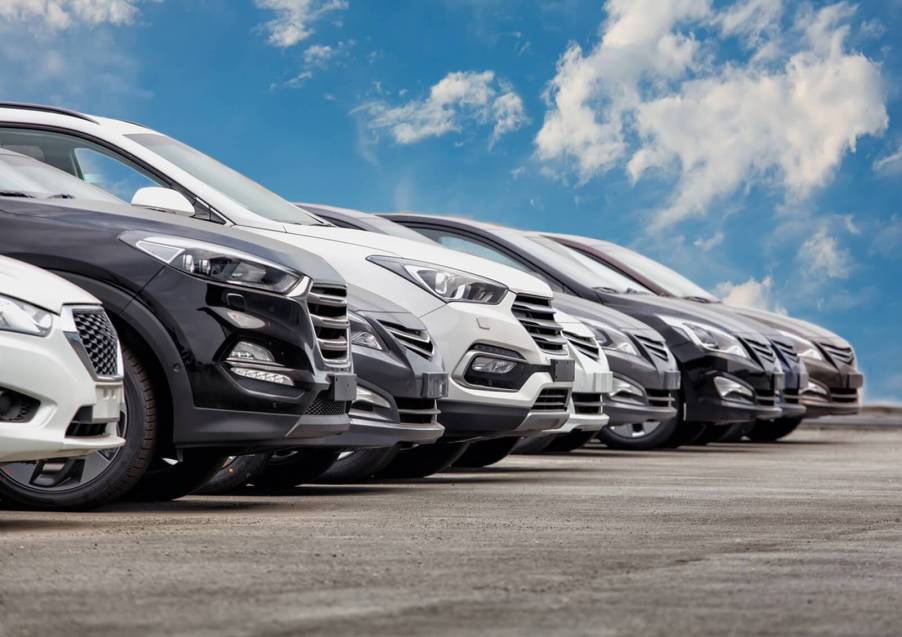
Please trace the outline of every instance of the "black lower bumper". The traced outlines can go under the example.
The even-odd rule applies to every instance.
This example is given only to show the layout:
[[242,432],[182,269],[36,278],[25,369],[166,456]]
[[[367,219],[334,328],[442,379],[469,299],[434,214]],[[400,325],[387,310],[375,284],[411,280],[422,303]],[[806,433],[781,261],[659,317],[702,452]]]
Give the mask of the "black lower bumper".
[[602,410],[610,417],[609,425],[635,424],[652,421],[662,422],[676,417],[678,412],[676,406],[662,407],[656,407],[648,405],[634,404],[625,402],[606,399]]
[[425,444],[436,442],[444,434],[444,427],[438,423],[416,424],[403,424],[396,422],[374,421],[352,417],[349,429],[345,432],[326,437],[321,437],[304,441],[300,446],[305,447],[348,449],[389,447],[398,444],[406,445]]
[[475,440],[517,435],[530,413],[528,409],[508,406],[479,404],[447,400],[439,401],[440,414],[439,421],[445,429],[443,440],[452,441]]

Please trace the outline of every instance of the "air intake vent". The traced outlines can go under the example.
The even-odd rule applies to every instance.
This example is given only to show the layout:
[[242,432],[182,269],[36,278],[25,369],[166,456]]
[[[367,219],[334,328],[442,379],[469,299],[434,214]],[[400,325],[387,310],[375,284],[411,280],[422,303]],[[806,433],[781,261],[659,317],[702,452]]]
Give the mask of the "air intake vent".
[[600,349],[595,339],[591,337],[580,336],[564,330],[563,334],[571,344],[589,358],[596,361],[600,360]]
[[338,401],[330,400],[319,394],[305,410],[305,415],[330,416],[336,416],[348,413],[351,403],[346,401]]
[[403,398],[395,397],[395,402],[397,406],[399,414],[399,420],[401,424],[417,425],[434,423],[440,412],[437,406],[437,401],[433,399],[407,398]]
[[597,393],[578,393],[574,392],[572,396],[575,414],[598,414],[602,413],[602,395]]
[[843,364],[849,366],[853,365],[855,361],[854,351],[849,347],[839,347],[825,343],[820,343],[820,345],[836,364]]
[[668,348],[663,341],[650,337],[638,334],[635,334],[634,337],[639,343],[645,351],[650,360],[655,360],[668,361],[670,357]]
[[768,343],[745,337],[743,337],[743,341],[760,362],[775,362],[776,356],[774,351]]
[[535,411],[566,411],[569,397],[569,390],[565,389],[551,388],[547,388],[541,391],[532,409]]
[[650,389],[646,389],[647,401],[650,406],[660,408],[670,408],[675,403],[675,393],[668,390]]
[[22,423],[30,421],[37,411],[40,406],[40,401],[10,389],[0,389],[0,423]]
[[525,295],[519,295],[515,298],[512,308],[513,315],[518,319],[540,348],[544,351],[554,353],[564,353],[567,340],[562,335],[562,328],[554,319],[555,310],[551,307],[550,300],[545,298]]
[[434,346],[428,331],[411,329],[397,324],[385,321],[380,321],[383,327],[395,337],[403,345],[410,350],[428,359],[432,358],[434,350]]
[[348,360],[348,342],[349,322],[347,312],[346,288],[339,286],[313,285],[307,297],[307,303],[311,319],[322,355],[326,362],[334,365],[345,364]]
[[118,339],[115,329],[104,311],[100,309],[84,310],[73,310],[73,317],[76,328],[95,375],[101,377],[111,377],[119,375],[118,362]]
[[858,389],[836,388],[831,388],[830,391],[832,400],[838,403],[857,403],[859,399]]

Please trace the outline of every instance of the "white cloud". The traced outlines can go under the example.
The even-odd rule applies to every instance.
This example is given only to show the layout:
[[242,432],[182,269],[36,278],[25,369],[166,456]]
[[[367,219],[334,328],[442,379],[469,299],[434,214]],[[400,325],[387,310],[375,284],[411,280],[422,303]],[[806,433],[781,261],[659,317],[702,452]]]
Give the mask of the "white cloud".
[[451,72],[431,87],[428,98],[408,102],[399,106],[391,106],[382,100],[361,106],[370,116],[369,126],[375,130],[386,130],[397,144],[414,144],[430,137],[438,137],[454,132],[461,132],[467,124],[492,125],[491,145],[501,137],[523,126],[527,121],[522,100],[510,86],[497,80],[493,71],[475,72]]
[[256,6],[261,9],[270,10],[276,12],[276,17],[263,25],[268,34],[268,41],[271,45],[281,48],[286,48],[294,46],[310,37],[313,32],[313,24],[329,13],[347,9],[349,5],[348,0],[255,0]]
[[704,252],[708,252],[715,247],[721,244],[725,237],[724,233],[722,231],[718,231],[708,239],[697,238],[693,244]]
[[902,145],[896,152],[895,152],[876,160],[873,164],[873,171],[884,174],[890,174],[894,175],[902,173]]
[[[777,186],[791,199],[801,199],[828,182],[846,153],[854,150],[859,137],[883,133],[888,124],[883,83],[878,66],[864,56],[845,49],[851,8],[843,2],[816,10],[801,8],[788,32],[781,32],[782,5],[774,0],[747,0],[718,12],[707,0],[609,0],[600,40],[588,53],[572,43],[562,56],[545,96],[550,108],[535,143],[539,160],[566,164],[585,182],[623,163],[633,182],[652,174],[674,176],[676,185],[669,203],[655,216],[654,227],[661,228],[691,216],[704,216],[715,201],[759,183]],[[753,55],[744,65],[732,59],[718,62],[716,32],[722,37],[739,37]],[[703,45],[694,38],[692,27],[718,29]]]
[[802,267],[802,274],[816,281],[822,281],[826,278],[839,279],[848,278],[851,262],[849,251],[840,246],[838,239],[825,228],[821,228],[801,245],[796,258]]
[[716,294],[722,298],[725,303],[736,306],[753,308],[786,314],[786,309],[775,300],[773,279],[769,276],[759,281],[753,277],[742,283],[723,282],[716,286]]
[[1,0],[0,5],[0,22],[18,23],[52,31],[61,31],[85,24],[91,25],[106,24],[122,25],[132,23],[138,12],[137,5],[139,0]]

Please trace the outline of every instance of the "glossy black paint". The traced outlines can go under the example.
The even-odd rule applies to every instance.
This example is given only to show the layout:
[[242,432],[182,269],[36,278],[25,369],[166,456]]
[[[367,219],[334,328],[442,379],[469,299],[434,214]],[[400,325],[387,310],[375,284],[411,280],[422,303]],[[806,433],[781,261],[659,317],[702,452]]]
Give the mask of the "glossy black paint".
[[[701,348],[660,318],[662,314],[684,319],[707,322],[749,339],[760,338],[753,329],[736,320],[706,312],[696,304],[675,299],[665,299],[652,295],[607,293],[571,276],[550,264],[533,258],[505,237],[505,230],[465,219],[403,213],[382,215],[415,230],[427,232],[431,230],[451,231],[460,236],[481,242],[500,251],[548,282],[553,289],[597,302],[626,314],[649,326],[663,336],[679,365],[682,375],[682,395],[685,401],[685,419],[696,422],[725,424],[780,417],[782,412],[774,403],[784,381],[783,373],[776,365],[763,367],[752,359],[714,352]],[[713,377],[718,372],[732,377],[750,386],[756,393],[756,402],[748,403],[721,398],[713,384]]]
[[[337,433],[348,429],[348,414],[320,415],[305,413],[315,400],[333,401],[333,387],[347,387],[347,382],[334,382],[352,376],[350,364],[329,365],[319,353],[304,296],[290,297],[196,278],[161,262],[118,239],[125,231],[184,237],[231,247],[284,266],[323,284],[345,286],[341,276],[319,257],[244,233],[221,230],[166,214],[106,203],[63,200],[53,203],[0,197],[0,253],[55,272],[88,290],[102,301],[125,341],[153,355],[166,394],[164,419],[172,437],[161,441],[163,448],[214,446],[234,451],[299,446],[304,439]],[[244,339],[267,346],[300,387],[290,388],[237,377],[229,372],[225,357],[235,343]],[[240,296],[242,313],[260,320],[264,326],[254,329],[243,328],[228,316]]]

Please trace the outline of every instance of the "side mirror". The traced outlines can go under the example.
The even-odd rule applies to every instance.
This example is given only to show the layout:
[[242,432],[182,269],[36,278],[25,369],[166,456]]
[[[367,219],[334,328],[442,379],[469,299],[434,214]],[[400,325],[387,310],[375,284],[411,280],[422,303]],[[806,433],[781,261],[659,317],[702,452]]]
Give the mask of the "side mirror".
[[166,188],[158,187],[144,187],[136,191],[131,200],[132,205],[171,212],[182,215],[192,216],[196,213],[194,207],[188,199],[178,191]]

